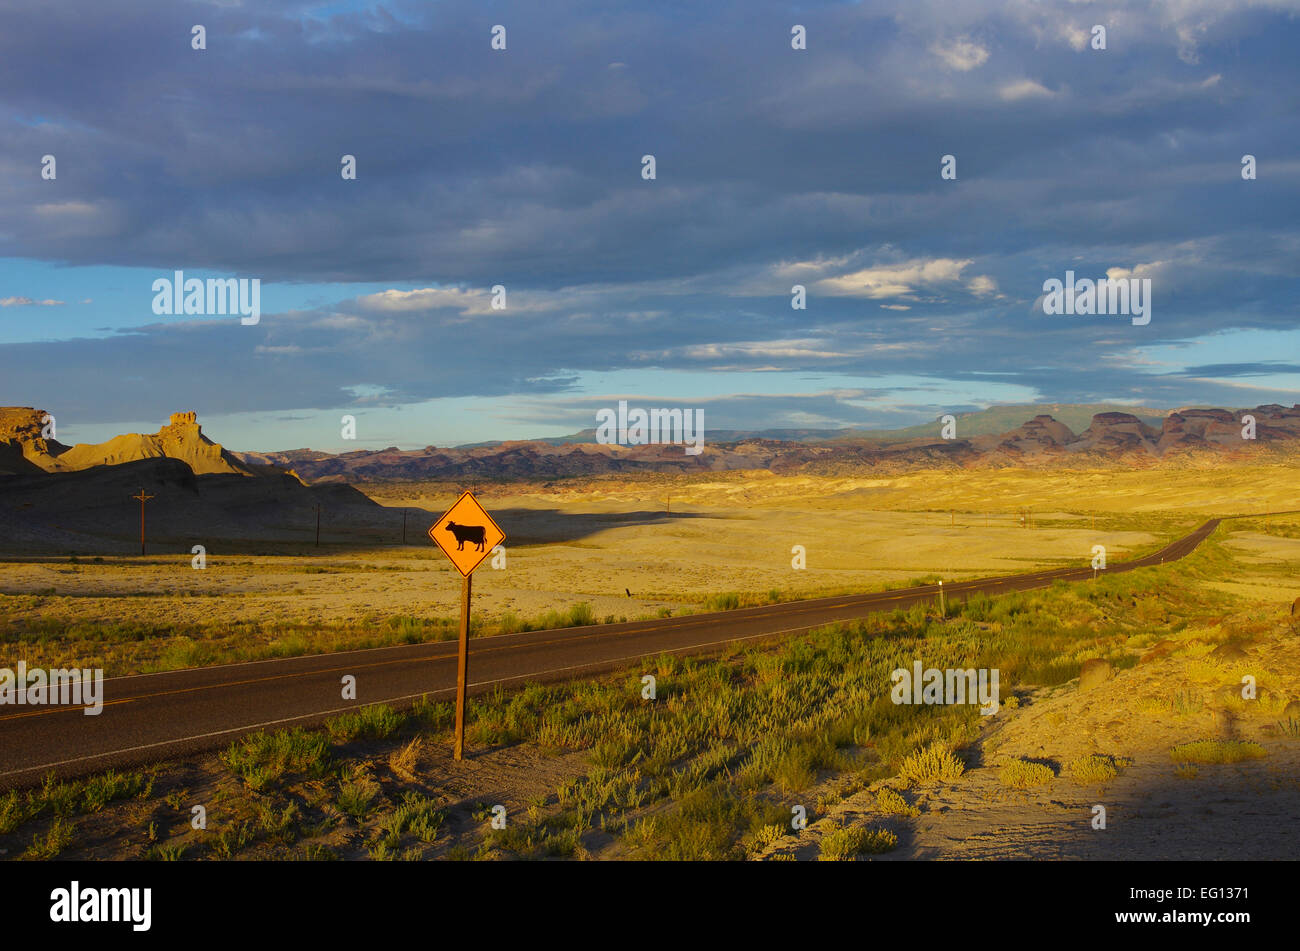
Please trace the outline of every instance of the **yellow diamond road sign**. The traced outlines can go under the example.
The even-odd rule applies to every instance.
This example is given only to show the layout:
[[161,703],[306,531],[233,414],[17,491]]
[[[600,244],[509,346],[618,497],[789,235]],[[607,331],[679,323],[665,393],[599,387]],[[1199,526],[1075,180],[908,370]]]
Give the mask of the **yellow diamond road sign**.
[[467,491],[447,510],[427,532],[430,537],[463,575],[467,576],[505,540],[505,535],[471,493]]

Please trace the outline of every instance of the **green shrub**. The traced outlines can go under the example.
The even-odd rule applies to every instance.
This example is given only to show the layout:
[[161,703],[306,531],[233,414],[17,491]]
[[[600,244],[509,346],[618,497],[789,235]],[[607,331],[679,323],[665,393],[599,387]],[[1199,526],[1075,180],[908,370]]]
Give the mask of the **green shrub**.
[[337,801],[338,808],[359,823],[370,813],[379,792],[378,784],[370,780],[363,778],[359,780],[341,783]]
[[312,778],[323,776],[329,767],[331,760],[328,741],[323,734],[296,728],[288,731],[254,733],[235,741],[222,757],[223,761],[254,790],[262,790],[285,775],[300,773]]
[[1074,759],[1065,765],[1065,770],[1075,782],[1089,784],[1105,782],[1115,778],[1121,768],[1131,765],[1131,760],[1109,756],[1092,754]]
[[881,787],[877,793],[877,803],[882,812],[888,814],[915,817],[919,815],[919,810],[913,806],[909,805],[899,793],[889,787]]
[[864,827],[839,827],[825,834],[821,840],[819,859],[823,861],[842,861],[851,860],[862,854],[878,854],[890,851],[897,847],[897,836],[889,830]]
[[1018,789],[1024,789],[1049,784],[1055,777],[1055,773],[1051,767],[1045,764],[1021,759],[1013,759],[1004,765],[1000,771],[1000,778],[1003,784]]
[[905,759],[899,770],[898,777],[911,785],[924,785],[940,782],[952,782],[961,776],[965,769],[964,763],[945,744],[935,743],[923,750],[916,751]]
[[75,837],[76,825],[59,816],[51,823],[43,837],[38,834],[33,836],[31,847],[26,852],[24,857],[31,859],[49,859],[54,858],[70,845]]
[[360,737],[382,739],[392,734],[404,724],[405,716],[386,705],[379,704],[363,707],[359,711],[345,713],[327,721],[326,726],[332,736],[339,741],[348,742]]
[[704,609],[708,611],[725,611],[737,609],[740,605],[741,600],[739,594],[732,592],[713,595],[706,599],[703,604]]

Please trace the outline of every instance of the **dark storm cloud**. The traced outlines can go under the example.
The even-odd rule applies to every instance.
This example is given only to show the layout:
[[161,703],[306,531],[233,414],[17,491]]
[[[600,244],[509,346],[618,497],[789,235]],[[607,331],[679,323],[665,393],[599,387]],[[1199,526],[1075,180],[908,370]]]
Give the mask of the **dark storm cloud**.
[[1230,377],[1259,375],[1300,373],[1300,364],[1273,362],[1258,362],[1254,363],[1214,364],[1188,367],[1185,373],[1190,376]]
[[[511,311],[496,316],[452,300],[398,310],[350,300],[316,312],[265,316],[261,326],[161,323],[101,339],[0,346],[7,390],[104,419],[150,416],[199,392],[207,412],[393,403],[446,395],[558,394],[581,372],[655,367],[720,371],[778,369],[847,375],[912,374],[941,381],[1021,383],[1055,400],[1112,399],[1187,402],[1214,391],[1188,373],[1159,373],[1135,358],[1135,348],[1240,328],[1294,328],[1299,167],[1294,126],[1297,24],[1283,6],[1199,2],[1105,5],[862,3],[779,4],[398,3],[351,13],[301,3],[145,4],[111,1],[86,5],[16,4],[1,10],[0,254],[71,263],[211,270],[271,281],[386,281],[483,293],[496,282],[510,287]],[[1153,322],[1047,317],[1033,307],[1047,278],[1102,277],[1110,267],[1152,276]],[[1093,22],[1109,24],[1107,51],[1080,48]],[[791,311],[788,290],[805,272],[809,310]],[[1247,151],[1259,157],[1259,181],[1242,182],[1238,162]],[[808,26],[809,51],[790,50],[791,23]],[[492,24],[508,26],[508,52],[488,49]],[[939,157],[957,155],[958,181],[939,181]],[[39,157],[57,155],[58,182],[40,180]],[[358,181],[340,180],[339,157],[357,156]],[[192,24],[207,26],[207,51],[189,49]],[[642,154],[657,156],[658,180],[640,179]],[[873,286],[844,289],[833,282],[863,271]],[[925,262],[960,262],[923,273]]]

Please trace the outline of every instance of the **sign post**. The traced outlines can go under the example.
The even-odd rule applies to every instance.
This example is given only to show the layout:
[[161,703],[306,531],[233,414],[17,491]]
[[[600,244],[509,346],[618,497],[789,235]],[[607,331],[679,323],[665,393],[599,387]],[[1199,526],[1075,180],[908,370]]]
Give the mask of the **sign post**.
[[505,535],[468,490],[442,515],[428,531],[429,536],[462,575],[462,597],[459,632],[455,727],[454,760],[462,760],[464,751],[464,731],[468,682],[468,649],[470,622],[470,603],[472,587],[472,573],[504,539]]
[[465,574],[462,580],[462,598],[459,634],[455,721],[454,760],[463,760],[465,711],[467,698],[468,656],[470,605],[472,585],[472,574]]

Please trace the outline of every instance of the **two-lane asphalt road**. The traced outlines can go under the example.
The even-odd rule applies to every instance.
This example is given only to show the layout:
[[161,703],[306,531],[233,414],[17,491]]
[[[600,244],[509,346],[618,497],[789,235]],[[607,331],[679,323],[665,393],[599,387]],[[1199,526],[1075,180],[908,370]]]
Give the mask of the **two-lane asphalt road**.
[[[105,679],[101,714],[87,717],[80,707],[0,706],[0,788],[33,784],[50,772],[67,777],[105,768],[161,760],[220,746],[255,730],[316,724],[337,713],[375,703],[403,704],[419,697],[452,698],[456,679],[456,642],[444,641]],[[523,682],[566,679],[607,671],[637,660],[665,653],[704,654],[735,644],[799,634],[823,625],[937,600],[939,586],[927,585],[901,590],[794,602],[676,618],[503,635],[470,641],[470,694]],[[1093,576],[1090,566],[944,584],[949,600],[979,592],[994,595],[1045,587],[1057,580],[1084,580]],[[1214,518],[1187,536],[1144,558],[1107,567],[1108,575],[1175,560],[1192,552],[1221,522]],[[342,677],[356,677],[356,701],[342,701]]]

